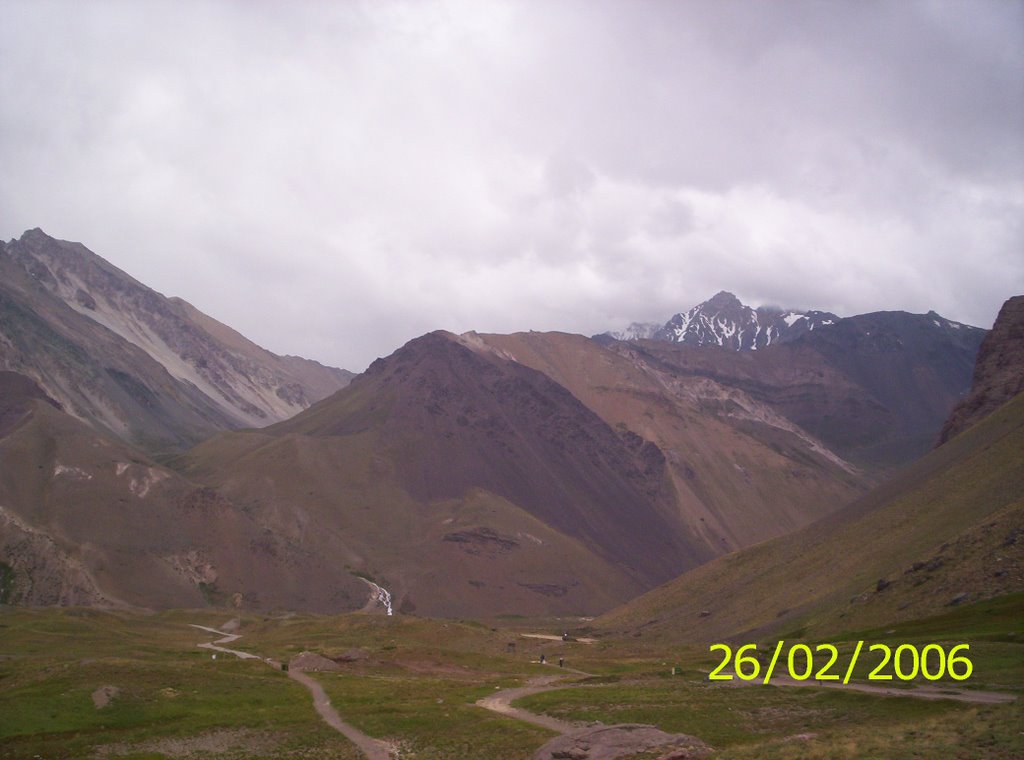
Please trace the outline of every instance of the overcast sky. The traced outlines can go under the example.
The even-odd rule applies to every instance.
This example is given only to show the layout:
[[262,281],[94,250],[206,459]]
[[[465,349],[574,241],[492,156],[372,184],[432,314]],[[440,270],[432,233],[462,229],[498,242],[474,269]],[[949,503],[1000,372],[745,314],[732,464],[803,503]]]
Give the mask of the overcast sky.
[[433,2],[0,2],[0,237],[10,239],[33,227],[85,245],[165,295],[178,295],[277,353],[296,353],[356,370],[427,330],[563,330],[589,334],[639,321],[662,321],[726,288],[748,303],[821,308],[845,315],[880,309],[935,310],[952,319],[988,327],[1005,298],[1024,291],[1024,1],[956,2],[637,1]]

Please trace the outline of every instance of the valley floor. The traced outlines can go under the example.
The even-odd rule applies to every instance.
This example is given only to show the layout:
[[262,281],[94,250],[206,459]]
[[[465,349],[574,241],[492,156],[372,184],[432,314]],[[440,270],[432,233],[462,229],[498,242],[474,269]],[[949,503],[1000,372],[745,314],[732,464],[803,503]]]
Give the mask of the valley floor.
[[[27,610],[0,606],[0,758],[384,758],[549,758],[556,744],[586,730],[587,757],[657,758],[680,746],[696,758],[712,747],[716,758],[877,758],[932,757],[1010,758],[1024,756],[1024,641],[1019,630],[1019,598],[1005,604],[965,609],[940,635],[922,624],[856,635],[890,643],[970,641],[976,672],[966,683],[942,680],[923,691],[854,683],[844,688],[791,687],[785,682],[734,688],[734,682],[709,682],[706,672],[718,662],[705,648],[671,646],[641,638],[561,640],[562,630],[584,634],[583,621],[507,621],[508,625],[357,614],[333,617],[241,614],[233,626],[230,611],[113,612],[88,609]],[[317,653],[332,671],[301,673],[280,668],[305,652]],[[623,754],[598,754],[601,739],[634,747]],[[642,723],[651,726],[614,732],[607,726]]]

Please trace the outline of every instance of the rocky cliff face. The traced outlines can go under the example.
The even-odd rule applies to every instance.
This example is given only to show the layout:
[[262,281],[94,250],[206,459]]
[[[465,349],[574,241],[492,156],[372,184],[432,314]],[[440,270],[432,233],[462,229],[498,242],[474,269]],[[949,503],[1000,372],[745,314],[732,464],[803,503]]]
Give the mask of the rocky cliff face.
[[1005,302],[991,330],[982,343],[978,353],[970,393],[953,411],[939,434],[939,444],[943,443],[990,414],[1024,390],[1024,296],[1015,296]]

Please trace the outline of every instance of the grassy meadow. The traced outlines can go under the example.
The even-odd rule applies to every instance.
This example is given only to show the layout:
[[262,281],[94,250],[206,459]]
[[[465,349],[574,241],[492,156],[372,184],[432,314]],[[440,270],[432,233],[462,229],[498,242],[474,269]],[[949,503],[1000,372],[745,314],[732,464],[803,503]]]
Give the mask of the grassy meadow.
[[[565,675],[561,688],[520,699],[515,706],[571,721],[638,722],[700,737],[722,758],[1024,757],[1023,704],[982,704],[867,694],[849,690],[707,681],[707,673],[720,659],[701,648],[673,647],[632,638],[568,643],[520,636],[527,631],[554,634],[581,621],[516,621],[507,625],[354,614],[334,617],[242,614],[239,640],[227,646],[284,661],[308,650],[342,662],[339,672],[315,674],[343,718],[364,733],[390,742],[402,758],[530,758],[553,732],[475,706],[481,697],[541,675]],[[30,610],[0,607],[0,758],[358,758],[355,748],[319,720],[307,690],[261,660],[242,660],[195,646],[216,637],[188,625],[221,626],[234,615],[228,611],[116,612],[81,609]],[[939,687],[1024,693],[1024,639],[1021,632],[1021,597],[1016,595],[883,630],[853,632],[833,641],[845,657],[859,638],[871,643],[970,643],[975,670],[968,682],[939,681]],[[541,653],[587,673],[583,675],[536,663]],[[858,667],[854,680],[864,682],[868,674]]]

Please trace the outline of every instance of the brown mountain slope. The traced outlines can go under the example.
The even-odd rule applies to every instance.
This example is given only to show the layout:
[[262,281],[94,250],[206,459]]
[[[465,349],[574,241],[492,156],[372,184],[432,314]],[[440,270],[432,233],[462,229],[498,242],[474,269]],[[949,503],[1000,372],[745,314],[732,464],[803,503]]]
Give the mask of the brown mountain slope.
[[0,603],[34,604],[124,604],[147,607],[196,607],[211,602],[258,607],[284,606],[328,610],[359,607],[366,598],[366,586],[342,569],[328,567],[320,558],[257,524],[249,514],[207,488],[201,488],[59,410],[31,380],[13,373],[0,372],[0,568],[4,581]]
[[991,332],[986,337],[980,347],[973,377],[971,392],[953,411],[940,433],[939,444],[943,443],[980,420],[1024,390],[1024,296],[1016,296],[1006,301],[1002,307]]
[[870,473],[886,474],[928,452],[954,404],[967,392],[977,351],[985,331],[946,320],[936,314],[915,315],[902,312],[880,312],[843,319],[800,336],[795,341],[752,352],[735,352],[713,347],[694,347],[654,341],[609,344],[610,349],[678,377],[702,377],[743,392],[822,441],[826,447]]
[[810,636],[858,629],[927,616],[953,604],[1024,589],[1024,459],[1024,396],[1019,396],[985,420],[934,451],[852,505],[796,533],[721,558],[688,573],[602,617],[597,623],[606,630],[677,641],[708,642],[725,638],[753,640],[797,631]]
[[17,240],[0,246],[0,367],[31,376],[70,413],[149,451],[181,449],[220,429],[263,425],[286,418],[346,384],[352,374],[300,358],[275,356],[179,299],[166,299],[78,244],[55,240],[39,230],[31,230]]
[[664,454],[674,489],[678,518],[705,541],[712,552],[720,554],[795,530],[846,504],[866,490],[865,479],[795,425],[737,388],[724,386],[707,377],[679,376],[659,369],[629,353],[608,350],[596,342],[577,335],[532,332],[509,335],[469,335],[542,372],[564,386],[613,427],[630,432],[657,445]]
[[596,611],[609,606],[712,556],[706,545],[680,523],[661,451],[632,435],[620,435],[561,386],[542,373],[508,359],[480,343],[432,332],[373,365],[347,388],[296,417],[258,432],[219,435],[178,460],[188,475],[213,485],[237,502],[251,506],[267,524],[282,532],[292,530],[298,516],[316,526],[317,542],[333,535],[356,553],[352,565],[376,575],[407,607],[431,614],[541,614]]

